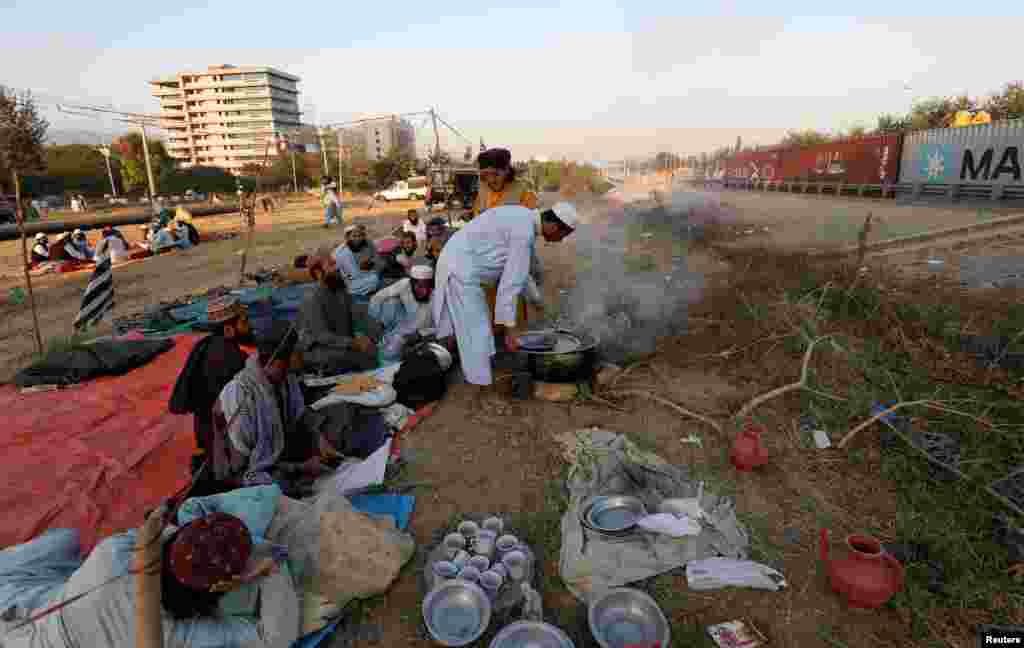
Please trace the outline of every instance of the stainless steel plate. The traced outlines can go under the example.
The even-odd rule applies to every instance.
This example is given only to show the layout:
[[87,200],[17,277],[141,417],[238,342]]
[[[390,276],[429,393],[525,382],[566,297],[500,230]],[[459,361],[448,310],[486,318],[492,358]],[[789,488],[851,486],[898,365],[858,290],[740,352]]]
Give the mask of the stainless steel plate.
[[610,590],[599,596],[591,602],[588,612],[588,620],[591,632],[594,638],[602,648],[622,648],[629,644],[652,645],[658,642],[663,646],[670,646],[670,627],[664,615],[655,601],[643,591],[627,588],[618,588]]
[[444,646],[457,647],[466,645],[481,637],[490,623],[491,605],[486,593],[475,584],[460,580],[444,581],[426,596],[422,605],[423,618],[432,637]]
[[634,529],[638,520],[648,514],[641,500],[635,497],[623,495],[595,496],[587,501],[581,510],[581,520],[589,527],[600,532],[609,533],[619,533]]
[[510,624],[500,631],[491,642],[489,648],[575,648],[574,644],[566,634],[556,627],[545,623],[521,621]]
[[586,351],[596,346],[597,342],[593,337],[585,333],[570,331],[563,329],[544,329],[528,331],[523,337],[537,338],[535,337],[553,338],[554,342],[552,348],[541,349],[521,348],[522,352],[537,355],[556,355]]

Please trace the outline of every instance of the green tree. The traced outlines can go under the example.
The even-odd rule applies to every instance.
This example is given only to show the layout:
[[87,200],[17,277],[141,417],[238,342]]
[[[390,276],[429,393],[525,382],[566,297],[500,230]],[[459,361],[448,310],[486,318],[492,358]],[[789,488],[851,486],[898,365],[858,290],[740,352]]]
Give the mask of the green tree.
[[984,104],[984,109],[991,114],[993,120],[1024,119],[1024,81],[1014,81],[1006,84],[1000,93],[992,95]]
[[884,114],[877,117],[875,132],[880,134],[898,132],[906,129],[908,123],[907,118],[892,114]]
[[5,184],[9,179],[16,194],[19,190],[17,177],[46,168],[46,158],[43,146],[45,141],[49,123],[39,115],[33,97],[28,93],[19,95],[0,85],[0,164],[6,172]]
[[[33,171],[42,170],[45,166],[45,157],[43,147],[49,125],[47,121],[39,115],[34,100],[29,93],[18,95],[0,85],[0,161],[10,173],[19,215],[22,213],[20,179],[20,175]],[[41,334],[29,269],[25,230],[21,227],[21,243],[24,273],[33,318],[38,354],[43,354]]]
[[233,193],[236,189],[236,179],[231,173],[221,167],[214,167],[194,166],[187,169],[175,170],[165,170],[160,177],[160,186],[162,191],[173,194],[182,194],[189,190],[197,191],[203,193]]
[[[96,146],[74,144],[48,146],[45,150],[47,172],[46,176],[26,178],[35,186],[59,187],[59,189],[46,191],[46,193],[60,193],[67,191],[95,194],[106,194],[111,192],[110,182],[105,159]],[[112,158],[111,165],[115,180],[120,176],[120,163],[116,158]]]
[[[125,187],[130,191],[134,191],[148,186],[148,179],[141,133],[131,132],[116,138],[111,147],[121,161],[121,174]],[[155,183],[161,175],[176,167],[174,161],[167,152],[162,141],[150,138],[146,138],[150,156],[150,162],[153,170]]]
[[828,142],[833,139],[831,135],[810,129],[801,131],[789,131],[779,144],[785,147],[804,147],[811,146]]
[[372,178],[378,189],[384,189],[395,181],[407,179],[412,175],[414,168],[414,160],[409,156],[394,152],[372,164]]

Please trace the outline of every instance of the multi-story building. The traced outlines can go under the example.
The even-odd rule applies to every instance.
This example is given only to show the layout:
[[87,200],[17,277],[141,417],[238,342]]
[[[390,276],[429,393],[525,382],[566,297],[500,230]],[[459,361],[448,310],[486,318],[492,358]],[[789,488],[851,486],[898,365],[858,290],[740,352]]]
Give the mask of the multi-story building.
[[217,166],[236,172],[248,163],[262,163],[269,139],[276,132],[288,132],[301,127],[297,85],[299,78],[268,67],[213,65],[204,72],[184,72],[150,81],[152,93],[160,102],[162,125],[167,132],[166,149],[181,167],[200,166]]
[[365,147],[366,155],[369,161],[377,161],[387,156],[397,149],[401,154],[415,158],[416,154],[416,139],[415,128],[409,121],[396,117],[384,117],[363,123],[357,128],[361,132]]

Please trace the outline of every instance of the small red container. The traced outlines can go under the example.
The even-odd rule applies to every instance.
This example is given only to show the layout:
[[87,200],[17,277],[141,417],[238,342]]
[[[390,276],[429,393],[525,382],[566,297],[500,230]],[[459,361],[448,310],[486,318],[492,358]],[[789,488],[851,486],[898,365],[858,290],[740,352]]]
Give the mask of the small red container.
[[851,608],[874,609],[883,605],[904,586],[905,573],[902,564],[884,549],[877,539],[863,535],[851,535],[846,538],[846,544],[849,550],[845,558],[829,559],[829,532],[823,528],[820,533],[820,548],[821,560],[827,564],[830,582],[833,590],[845,598]]
[[730,456],[731,463],[740,471],[750,471],[757,467],[765,465],[768,461],[768,453],[762,441],[762,435],[766,430],[763,425],[748,424],[740,432],[734,441]]

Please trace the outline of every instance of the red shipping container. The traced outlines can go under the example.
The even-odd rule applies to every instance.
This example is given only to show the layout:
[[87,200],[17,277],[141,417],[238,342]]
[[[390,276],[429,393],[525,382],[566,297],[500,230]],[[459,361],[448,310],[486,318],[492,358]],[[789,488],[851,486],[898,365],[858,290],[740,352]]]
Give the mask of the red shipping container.
[[898,179],[899,164],[901,155],[902,134],[888,134],[841,140],[802,148],[787,150],[783,156],[781,179],[789,181],[797,180],[827,182],[843,182],[851,184],[871,184],[896,183]]
[[781,179],[781,172],[783,165],[784,152],[779,148],[748,151],[743,151],[726,159],[725,163],[726,171],[725,176],[731,178],[753,178],[761,180],[772,180]]

